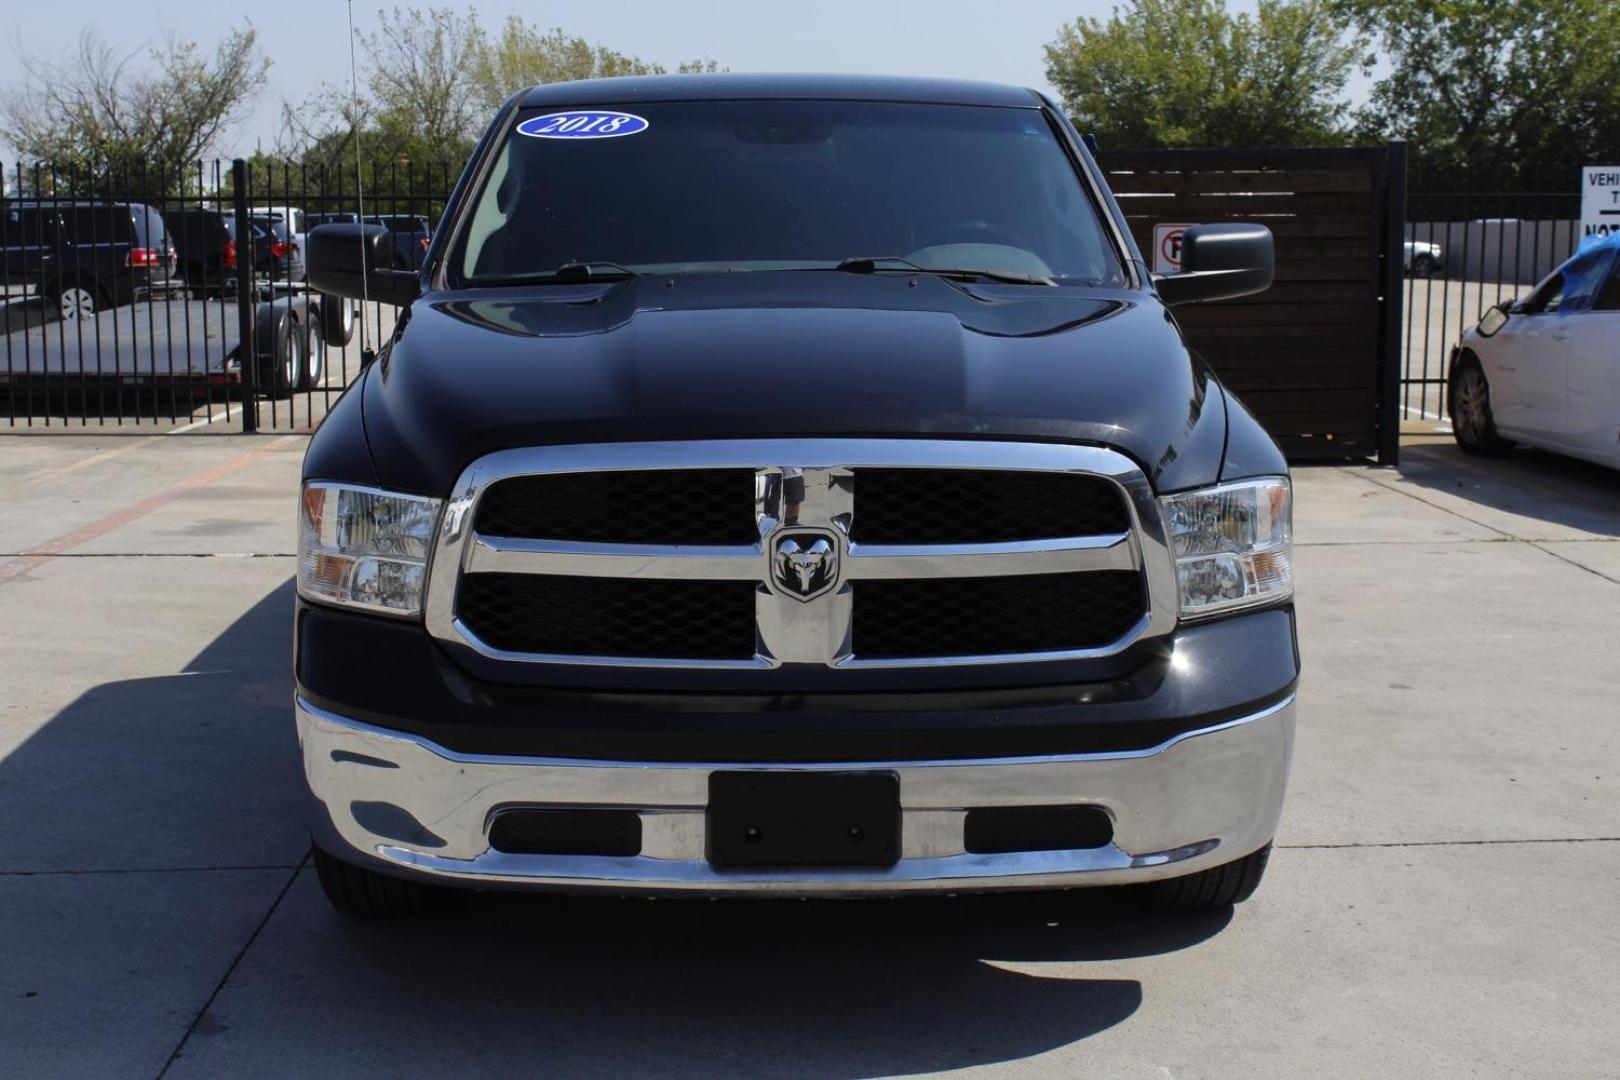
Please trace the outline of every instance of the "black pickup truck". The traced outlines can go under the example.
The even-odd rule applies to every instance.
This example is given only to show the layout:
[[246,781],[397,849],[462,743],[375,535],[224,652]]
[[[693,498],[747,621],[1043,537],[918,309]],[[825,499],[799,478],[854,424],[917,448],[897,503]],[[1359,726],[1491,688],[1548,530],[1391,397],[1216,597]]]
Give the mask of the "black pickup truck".
[[1171,306],[1256,292],[1271,282],[1272,242],[1264,227],[1232,223],[1188,229],[1179,274],[1151,275],[1086,144],[1050,100],[1031,90],[950,81],[851,77],[676,76],[550,84],[511,97],[474,151],[419,270],[396,268],[387,229],[355,223],[313,229],[307,263],[315,289],[398,304],[395,330],[310,442],[300,504],[295,701],[321,882],[336,908],[361,916],[403,915],[440,906],[467,888],[805,896],[1129,885],[1169,907],[1212,908],[1244,900],[1260,881],[1281,810],[1291,754],[1298,666],[1291,571],[1291,489],[1284,457],[1181,337]]

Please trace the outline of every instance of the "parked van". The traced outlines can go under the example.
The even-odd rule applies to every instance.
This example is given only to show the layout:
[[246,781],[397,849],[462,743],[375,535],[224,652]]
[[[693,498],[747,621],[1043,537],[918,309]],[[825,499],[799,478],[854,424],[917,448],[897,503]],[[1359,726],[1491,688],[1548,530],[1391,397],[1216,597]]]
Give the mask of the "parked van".
[[0,203],[0,274],[6,285],[31,285],[67,320],[89,319],[102,310],[168,287],[176,265],[176,253],[168,238],[163,214],[150,206],[132,202],[26,199]]

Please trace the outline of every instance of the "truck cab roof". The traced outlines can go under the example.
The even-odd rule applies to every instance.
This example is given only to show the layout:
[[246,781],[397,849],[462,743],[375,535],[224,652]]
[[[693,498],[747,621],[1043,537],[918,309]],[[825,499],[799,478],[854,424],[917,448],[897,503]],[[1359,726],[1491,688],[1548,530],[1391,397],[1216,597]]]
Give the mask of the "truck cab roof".
[[861,75],[807,74],[746,74],[717,73],[606,78],[538,85],[523,93],[522,106],[529,107],[665,101],[807,99],[904,102],[954,105],[1038,108],[1042,101],[1035,91],[1004,84],[939,78]]

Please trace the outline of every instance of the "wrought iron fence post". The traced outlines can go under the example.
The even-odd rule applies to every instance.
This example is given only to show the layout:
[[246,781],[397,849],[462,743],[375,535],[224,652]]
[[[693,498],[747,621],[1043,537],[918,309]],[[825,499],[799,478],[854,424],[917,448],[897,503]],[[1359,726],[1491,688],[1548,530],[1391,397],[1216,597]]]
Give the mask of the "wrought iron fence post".
[[244,433],[255,433],[257,429],[256,400],[257,360],[254,336],[254,313],[255,299],[253,292],[254,244],[249,212],[248,169],[245,159],[234,159],[232,163],[233,198],[237,248],[236,284],[240,344],[238,350],[242,383],[242,429]]
[[1380,465],[1396,466],[1399,458],[1400,422],[1399,399],[1404,360],[1400,347],[1403,310],[1404,245],[1407,203],[1407,144],[1401,140],[1389,141],[1384,151],[1383,198],[1384,202],[1383,233],[1380,245],[1383,251],[1382,320],[1378,331],[1382,364],[1378,370],[1377,419],[1378,438],[1377,459]]

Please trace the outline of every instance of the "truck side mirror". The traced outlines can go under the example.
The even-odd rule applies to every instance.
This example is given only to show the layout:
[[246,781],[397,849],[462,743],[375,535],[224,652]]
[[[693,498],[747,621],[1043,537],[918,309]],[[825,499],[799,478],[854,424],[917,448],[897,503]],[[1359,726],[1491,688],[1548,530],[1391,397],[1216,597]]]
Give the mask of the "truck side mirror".
[[364,299],[402,306],[414,299],[420,289],[417,271],[397,268],[395,247],[390,230],[380,225],[346,223],[318,226],[307,234],[306,274],[311,288],[326,294],[354,299]]
[[1182,271],[1175,273],[1155,275],[1153,279],[1162,302],[1168,306],[1233,298],[1258,293],[1269,287],[1274,277],[1274,245],[1270,230],[1262,225],[1242,223],[1197,225],[1186,230],[1181,241]]

